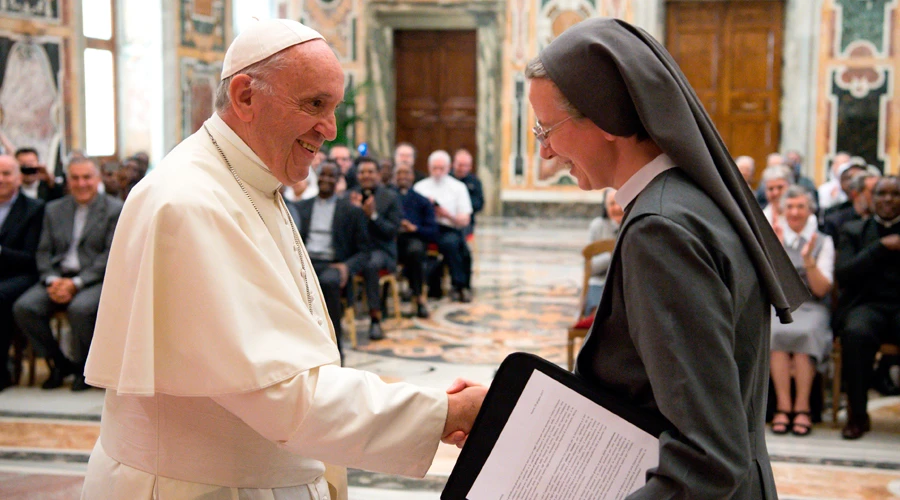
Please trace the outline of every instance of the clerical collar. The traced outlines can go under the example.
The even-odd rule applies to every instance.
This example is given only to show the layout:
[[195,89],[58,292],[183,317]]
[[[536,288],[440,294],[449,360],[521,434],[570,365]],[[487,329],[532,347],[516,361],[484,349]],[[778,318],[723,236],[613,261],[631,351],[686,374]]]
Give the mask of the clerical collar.
[[38,199],[38,194],[40,182],[39,180],[34,180],[31,184],[27,184],[23,183],[20,188],[21,192],[26,196],[33,199]]
[[274,197],[276,192],[282,187],[281,182],[276,179],[269,169],[253,150],[220,118],[216,112],[205,122],[205,126],[219,137],[218,143],[222,148],[224,154],[239,177],[245,182],[258,190],[263,192],[270,197]]
[[873,215],[873,216],[877,223],[886,228],[890,228],[896,224],[900,223],[900,215],[890,220],[885,220],[876,214]]
[[627,180],[615,194],[615,201],[622,207],[627,207],[647,186],[656,177],[665,171],[675,167],[673,160],[663,152],[640,169]]

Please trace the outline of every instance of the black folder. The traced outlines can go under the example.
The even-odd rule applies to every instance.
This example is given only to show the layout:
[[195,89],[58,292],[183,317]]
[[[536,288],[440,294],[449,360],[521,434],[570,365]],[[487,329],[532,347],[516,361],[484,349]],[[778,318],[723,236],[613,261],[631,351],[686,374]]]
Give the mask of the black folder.
[[629,405],[616,395],[588,386],[582,379],[554,364],[532,354],[517,352],[508,356],[501,364],[486,396],[472,430],[441,495],[441,500],[464,500],[488,458],[530,377],[536,369],[657,438],[670,425],[663,417]]

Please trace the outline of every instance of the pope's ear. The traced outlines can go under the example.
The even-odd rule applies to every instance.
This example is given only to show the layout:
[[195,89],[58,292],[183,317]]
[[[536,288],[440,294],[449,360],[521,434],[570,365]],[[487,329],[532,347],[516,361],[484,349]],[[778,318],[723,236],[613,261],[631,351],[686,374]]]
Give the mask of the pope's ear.
[[229,96],[232,107],[235,114],[241,121],[248,122],[252,120],[254,115],[252,107],[252,100],[254,91],[251,87],[252,77],[245,74],[237,74],[233,76],[229,86]]

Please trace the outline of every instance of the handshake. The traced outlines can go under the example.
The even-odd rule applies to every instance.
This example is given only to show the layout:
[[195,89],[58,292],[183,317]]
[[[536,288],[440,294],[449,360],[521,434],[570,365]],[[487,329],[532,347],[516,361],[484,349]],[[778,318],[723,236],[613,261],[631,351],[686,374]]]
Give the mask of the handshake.
[[462,448],[465,443],[472,428],[488,389],[484,386],[464,379],[456,379],[447,390],[448,398],[448,412],[442,436],[442,442]]

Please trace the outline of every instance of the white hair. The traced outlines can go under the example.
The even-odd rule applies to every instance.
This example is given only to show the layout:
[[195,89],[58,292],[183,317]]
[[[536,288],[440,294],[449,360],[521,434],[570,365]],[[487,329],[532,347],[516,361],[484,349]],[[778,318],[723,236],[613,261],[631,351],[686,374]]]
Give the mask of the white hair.
[[771,165],[764,170],[762,174],[761,179],[764,185],[773,180],[782,179],[793,185],[793,174],[790,168],[785,165]]
[[801,197],[805,197],[807,201],[807,206],[811,213],[817,213],[818,208],[814,198],[810,192],[804,187],[797,185],[790,185],[785,191],[781,197],[779,205],[782,211],[786,210],[787,200]]
[[448,167],[450,166],[452,162],[450,156],[448,152],[444,150],[436,150],[429,155],[427,162],[428,166],[431,166],[434,161],[438,159],[444,159]]
[[289,50],[284,49],[269,57],[253,64],[220,81],[216,90],[215,101],[215,108],[217,112],[223,112],[229,108],[231,104],[229,91],[231,82],[234,76],[241,74],[249,75],[252,79],[251,84],[251,90],[261,93],[270,95],[275,92],[269,81],[274,74],[287,68],[289,64],[288,59]]

